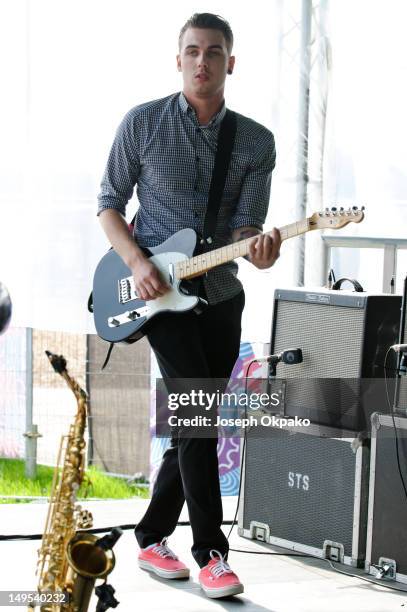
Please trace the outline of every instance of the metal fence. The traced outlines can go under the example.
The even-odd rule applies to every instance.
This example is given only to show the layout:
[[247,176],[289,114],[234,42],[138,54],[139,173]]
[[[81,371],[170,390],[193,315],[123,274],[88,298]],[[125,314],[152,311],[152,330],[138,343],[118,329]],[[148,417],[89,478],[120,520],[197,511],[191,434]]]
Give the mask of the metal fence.
[[88,462],[98,466],[106,472],[128,475],[141,472],[148,476],[150,444],[149,426],[150,382],[150,350],[147,342],[143,340],[133,345],[116,345],[106,370],[101,371],[108,345],[96,336],[11,328],[0,339],[0,456],[22,458],[26,455],[24,434],[30,427],[31,415],[40,435],[37,444],[37,463],[54,466],[61,436],[66,434],[76,412],[77,404],[74,396],[65,383],[52,369],[45,354],[45,350],[64,355],[69,372],[88,393],[90,415],[87,434]]

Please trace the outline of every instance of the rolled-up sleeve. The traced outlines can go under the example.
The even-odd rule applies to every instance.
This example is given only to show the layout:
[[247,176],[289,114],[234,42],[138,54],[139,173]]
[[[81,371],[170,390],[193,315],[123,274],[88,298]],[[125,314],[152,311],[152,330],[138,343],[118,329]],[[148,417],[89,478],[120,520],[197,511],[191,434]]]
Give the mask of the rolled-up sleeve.
[[101,184],[101,190],[98,196],[98,215],[105,209],[115,209],[125,216],[125,207],[133,194],[134,187],[137,181],[140,168],[139,141],[139,132],[137,124],[137,118],[133,110],[127,113],[117,130],[115,138],[110,151],[106,167]]
[[263,133],[256,141],[250,165],[245,175],[236,208],[229,225],[231,230],[237,229],[241,227],[256,227],[261,230],[266,218],[269,204],[272,172],[275,166],[276,154],[274,137],[270,131],[264,129]]

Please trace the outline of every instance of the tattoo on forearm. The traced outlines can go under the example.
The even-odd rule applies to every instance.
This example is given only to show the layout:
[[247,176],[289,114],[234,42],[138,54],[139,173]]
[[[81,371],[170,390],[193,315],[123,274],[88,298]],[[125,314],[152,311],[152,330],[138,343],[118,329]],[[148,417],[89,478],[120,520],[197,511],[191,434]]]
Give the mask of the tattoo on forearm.
[[241,240],[256,236],[262,232],[258,229],[254,228],[250,229],[247,229],[240,231],[236,240]]

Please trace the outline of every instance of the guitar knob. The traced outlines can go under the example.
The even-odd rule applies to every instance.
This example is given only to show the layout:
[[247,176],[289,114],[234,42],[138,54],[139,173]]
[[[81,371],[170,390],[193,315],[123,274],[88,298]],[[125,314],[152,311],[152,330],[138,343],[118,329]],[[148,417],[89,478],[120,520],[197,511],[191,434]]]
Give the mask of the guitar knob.
[[133,321],[137,319],[140,315],[139,314],[136,310],[132,311],[129,311],[127,314],[128,319],[132,320]]
[[116,326],[115,327],[120,325],[120,321],[119,320],[114,318],[115,317],[109,317],[108,321],[112,326]]

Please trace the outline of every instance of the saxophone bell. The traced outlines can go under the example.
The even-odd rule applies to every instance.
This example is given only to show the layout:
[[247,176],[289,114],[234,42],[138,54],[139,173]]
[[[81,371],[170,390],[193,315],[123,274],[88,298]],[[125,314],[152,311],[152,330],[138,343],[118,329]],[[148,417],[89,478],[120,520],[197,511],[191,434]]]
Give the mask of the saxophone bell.
[[[66,576],[65,588],[70,595],[72,608],[75,610],[87,610],[96,579],[105,579],[115,566],[115,558],[112,548],[115,543],[122,533],[121,530],[115,529],[115,531],[120,531],[119,535],[108,540],[109,536],[100,538],[88,532],[77,532],[68,544],[66,552],[69,569]],[[104,545],[109,540],[109,546]]]

